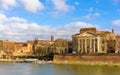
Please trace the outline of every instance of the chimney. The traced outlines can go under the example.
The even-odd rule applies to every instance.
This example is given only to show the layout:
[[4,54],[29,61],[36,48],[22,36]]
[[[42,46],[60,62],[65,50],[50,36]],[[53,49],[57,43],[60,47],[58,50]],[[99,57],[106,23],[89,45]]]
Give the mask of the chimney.
[[54,35],[51,35],[51,41],[54,41]]

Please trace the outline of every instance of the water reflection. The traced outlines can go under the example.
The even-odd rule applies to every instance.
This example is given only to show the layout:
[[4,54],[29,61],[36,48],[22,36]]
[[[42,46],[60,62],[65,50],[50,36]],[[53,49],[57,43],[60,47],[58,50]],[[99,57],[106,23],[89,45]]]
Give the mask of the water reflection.
[[100,66],[94,66],[78,65],[65,65],[55,64],[57,65],[53,64],[36,64],[20,63],[0,63],[0,74],[5,75],[120,75],[120,67],[116,67]]

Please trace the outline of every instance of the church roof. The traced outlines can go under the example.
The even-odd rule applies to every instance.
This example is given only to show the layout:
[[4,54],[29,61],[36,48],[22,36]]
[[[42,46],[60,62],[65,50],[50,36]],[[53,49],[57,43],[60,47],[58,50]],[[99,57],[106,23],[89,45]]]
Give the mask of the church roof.
[[85,32],[88,31],[96,33],[97,29],[96,31],[96,28],[92,27],[94,28],[81,28],[80,30],[80,34]]
[[111,39],[115,39],[114,32],[104,31],[97,31],[97,29],[95,28],[81,28],[79,33],[78,33],[71,36],[77,36],[83,33],[88,32],[94,33],[98,35],[108,35]]
[[112,32],[106,31],[97,31],[96,34],[101,35],[103,35],[111,33]]

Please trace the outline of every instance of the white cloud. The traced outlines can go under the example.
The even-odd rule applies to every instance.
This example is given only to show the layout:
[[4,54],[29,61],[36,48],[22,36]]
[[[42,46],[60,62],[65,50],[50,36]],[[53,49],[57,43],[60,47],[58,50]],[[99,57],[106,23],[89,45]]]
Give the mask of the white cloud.
[[99,27],[101,26],[92,24],[81,22],[74,22],[67,24],[57,27],[51,27],[47,25],[40,25],[36,23],[29,23],[26,19],[18,17],[12,17],[8,18],[6,15],[2,14],[0,14],[0,39],[3,40],[7,40],[5,39],[16,41],[21,41],[32,40],[36,37],[42,39],[50,39],[50,37],[53,33],[55,36],[55,38],[63,38],[67,39],[65,38],[71,39],[71,35],[72,35],[79,32],[79,29],[83,27],[94,27],[101,28]]
[[96,0],[94,1],[98,4],[100,1],[101,0]]
[[99,17],[101,15],[98,13],[94,13],[95,18],[96,17]]
[[1,8],[6,10],[10,8],[8,7],[15,6],[16,6],[17,2],[16,4],[16,0],[0,0],[0,6]]
[[45,8],[44,5],[39,1],[41,0],[0,0],[0,8],[5,9],[6,10],[10,8],[8,7],[15,7],[19,5],[21,5],[21,7],[22,7],[26,10],[30,12],[33,12],[34,13],[40,10],[43,10]]
[[86,15],[83,17],[86,19],[92,20],[90,19],[95,19],[100,16],[100,13],[90,13]]
[[112,21],[112,24],[115,25],[120,25],[120,19]]
[[86,19],[91,19],[92,14],[90,13],[86,15],[83,17]]
[[94,10],[93,7],[91,7],[86,11],[91,12],[95,11]]
[[75,4],[75,5],[79,5],[80,3],[76,1]]
[[20,1],[24,8],[26,10],[34,13],[40,10],[43,10],[45,8],[43,4],[38,0],[22,0]]
[[87,9],[88,14],[82,17],[86,18],[84,19],[89,19],[89,20],[98,18],[100,16],[100,12],[99,14],[95,9],[92,8],[94,7],[89,7],[91,8]]
[[74,34],[79,33],[80,28],[86,28],[91,27],[95,27],[99,29],[102,28],[98,25],[93,24],[82,22],[74,22],[67,24],[62,27],[56,28],[56,31],[58,32],[54,32],[58,35],[56,35],[59,39],[59,37],[71,39],[71,36]]
[[62,15],[71,10],[74,10],[75,9],[74,6],[72,6],[66,3],[68,2],[65,0],[47,0],[47,3],[52,4],[53,8],[54,11],[52,11],[48,14],[50,14],[54,17],[56,17],[60,15]]
[[[0,0],[0,8],[7,10],[8,9],[11,7],[20,7],[20,6],[27,11],[35,13],[41,10],[45,9],[45,7],[43,3],[39,0]],[[48,8],[53,9],[54,9],[56,15],[56,11],[59,15],[61,12],[66,12],[70,10],[73,10],[75,8],[73,6],[69,5],[68,5],[66,0],[46,0],[45,3],[45,5],[46,3],[48,7],[49,5],[54,7],[49,7],[46,9],[50,9]],[[79,2],[75,2],[76,5],[79,5]]]
[[100,17],[100,13],[96,12],[98,11],[92,7],[90,7],[90,8],[86,10],[86,11],[89,13],[84,16],[82,16],[86,19],[93,20],[91,19],[96,19],[96,18]]
[[66,5],[66,0],[52,0],[52,2],[54,5],[55,10],[60,11],[69,11],[71,7],[71,5],[70,7],[67,3]]
[[120,3],[120,0],[112,0],[116,3]]

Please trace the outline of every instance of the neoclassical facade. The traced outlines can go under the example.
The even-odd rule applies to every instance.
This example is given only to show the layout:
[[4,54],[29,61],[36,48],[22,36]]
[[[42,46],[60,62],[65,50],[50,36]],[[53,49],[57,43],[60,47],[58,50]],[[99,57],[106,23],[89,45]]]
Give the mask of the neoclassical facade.
[[79,33],[77,34],[72,35],[73,46],[73,50],[77,52],[78,53],[104,53],[111,52],[115,50],[115,41],[114,30],[111,31],[113,32],[105,31],[97,31],[97,29],[95,28],[81,28]]

